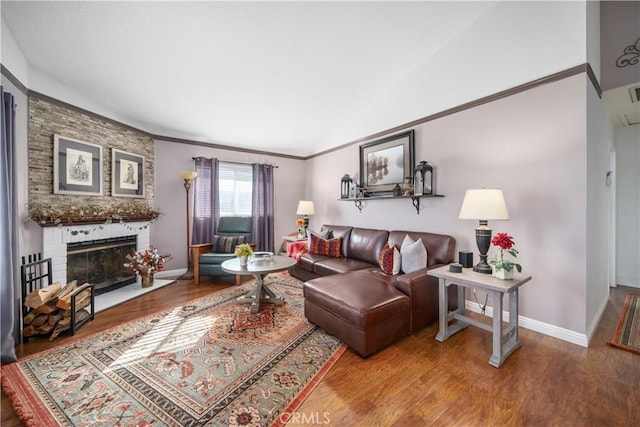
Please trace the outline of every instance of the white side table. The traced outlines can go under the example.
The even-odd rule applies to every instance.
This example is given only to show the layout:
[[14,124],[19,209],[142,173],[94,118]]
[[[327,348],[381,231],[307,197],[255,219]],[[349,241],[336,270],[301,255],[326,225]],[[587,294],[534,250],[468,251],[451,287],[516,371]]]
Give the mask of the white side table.
[[[488,274],[478,273],[466,268],[460,273],[449,272],[449,266],[444,266],[436,269],[429,270],[427,274],[439,278],[439,331],[435,339],[442,342],[470,324],[489,331],[493,333],[493,352],[489,360],[489,364],[497,368],[501,366],[509,355],[520,347],[518,336],[518,288],[530,280],[532,276],[515,275],[514,279],[508,280],[500,280]],[[490,294],[493,304],[493,320],[491,326],[465,315],[465,298],[464,287],[479,289]],[[447,288],[452,285],[458,285],[458,309],[448,312],[448,295]],[[509,325],[504,330],[502,325],[503,317],[503,294],[509,294]],[[452,325],[448,324],[453,318],[458,321]]]

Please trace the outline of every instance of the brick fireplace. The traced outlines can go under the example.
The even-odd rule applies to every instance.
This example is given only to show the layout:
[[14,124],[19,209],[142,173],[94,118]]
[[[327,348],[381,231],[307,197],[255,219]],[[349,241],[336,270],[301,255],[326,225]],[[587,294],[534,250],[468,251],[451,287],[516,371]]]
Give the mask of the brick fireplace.
[[135,222],[104,224],[99,225],[93,224],[55,227],[42,227],[42,232],[43,258],[52,258],[52,278],[53,282],[59,282],[63,285],[67,283],[67,244],[72,244],[91,241],[117,238],[136,235],[136,248],[143,249],[150,247],[150,230],[147,221],[143,222]]

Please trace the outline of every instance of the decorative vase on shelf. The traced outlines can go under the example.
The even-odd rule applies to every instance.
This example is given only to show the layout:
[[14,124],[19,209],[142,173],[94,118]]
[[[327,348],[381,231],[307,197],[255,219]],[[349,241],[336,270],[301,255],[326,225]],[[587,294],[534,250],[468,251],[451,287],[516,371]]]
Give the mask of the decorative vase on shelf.
[[492,266],[492,276],[502,280],[508,280],[513,279],[514,275],[514,271],[515,267],[514,267],[509,271],[508,271],[504,269],[496,269],[495,266]]
[[153,286],[154,280],[154,275],[152,274],[148,274],[146,275],[141,275],[141,285],[144,289],[145,288]]
[[247,256],[240,256],[238,257],[240,266],[244,267],[247,266],[249,257]]

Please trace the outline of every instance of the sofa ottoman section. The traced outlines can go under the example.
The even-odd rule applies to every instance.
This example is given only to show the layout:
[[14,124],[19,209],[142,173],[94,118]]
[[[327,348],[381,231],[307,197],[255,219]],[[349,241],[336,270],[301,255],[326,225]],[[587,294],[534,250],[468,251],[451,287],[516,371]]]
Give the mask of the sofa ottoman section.
[[410,310],[410,298],[388,283],[394,279],[361,271],[354,271],[347,273],[317,278],[306,282],[304,286],[305,314],[308,320],[341,340],[361,356],[365,357],[403,337],[410,333],[410,318],[406,315]]

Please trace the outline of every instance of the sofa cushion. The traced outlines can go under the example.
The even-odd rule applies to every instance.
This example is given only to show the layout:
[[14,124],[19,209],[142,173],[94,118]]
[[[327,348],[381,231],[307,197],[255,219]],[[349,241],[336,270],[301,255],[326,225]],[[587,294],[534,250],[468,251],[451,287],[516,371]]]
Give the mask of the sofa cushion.
[[403,241],[400,249],[402,261],[402,273],[409,273],[427,268],[427,251],[421,239],[414,240],[408,235],[406,235]]
[[366,262],[349,258],[343,258],[323,257],[323,259],[318,259],[313,266],[313,272],[321,276],[343,273],[351,271],[371,268],[376,266]]
[[334,257],[342,257],[342,239],[341,237],[330,239],[323,239],[315,235],[311,235],[311,244],[308,249],[311,254],[324,255]]
[[[370,271],[353,271],[344,274],[317,278],[305,283],[303,289],[305,301],[318,305],[333,313],[359,329],[366,330],[383,324],[393,317],[406,316],[410,309],[409,297],[390,284],[391,277],[381,274],[376,274]],[[407,329],[405,333],[409,333],[409,327],[407,323]]]
[[382,230],[359,228],[352,228],[349,240],[348,258],[360,260],[374,265],[378,265],[378,257],[382,249],[387,242],[388,238],[388,231]]
[[245,243],[245,236],[226,236],[214,235],[212,242],[212,252],[217,253],[233,253],[237,245]]
[[380,267],[384,273],[390,275],[394,275],[399,274],[401,267],[401,256],[399,251],[397,247],[386,244],[380,253],[379,258],[379,263]]

